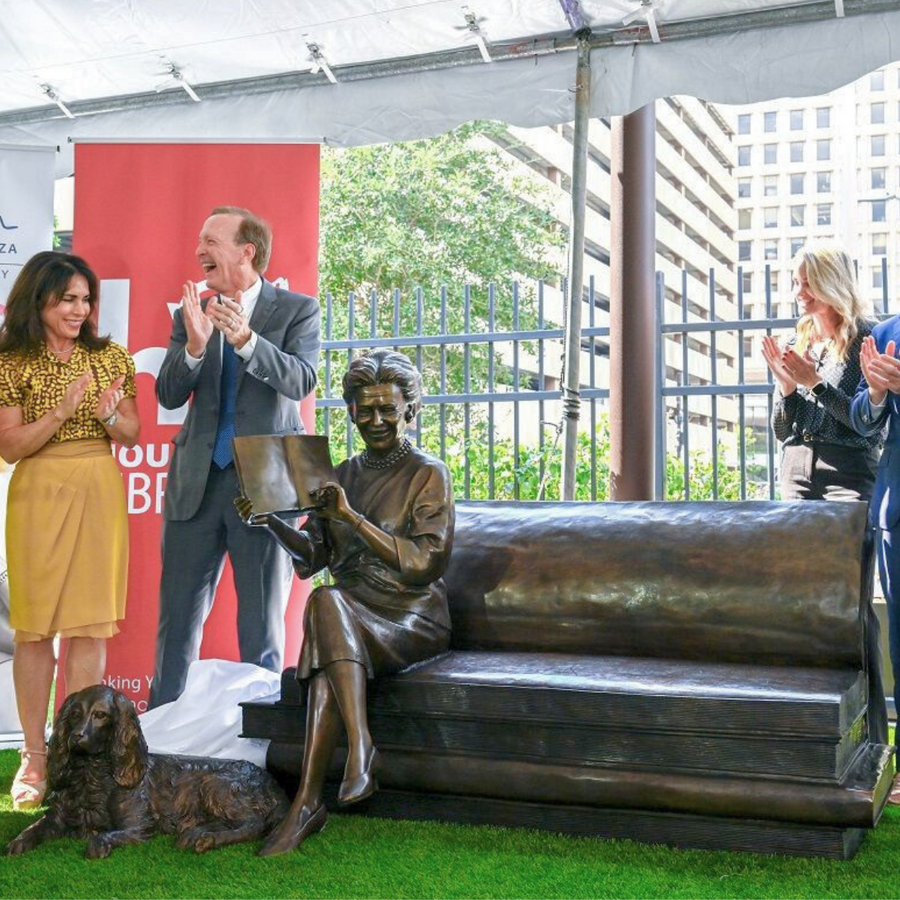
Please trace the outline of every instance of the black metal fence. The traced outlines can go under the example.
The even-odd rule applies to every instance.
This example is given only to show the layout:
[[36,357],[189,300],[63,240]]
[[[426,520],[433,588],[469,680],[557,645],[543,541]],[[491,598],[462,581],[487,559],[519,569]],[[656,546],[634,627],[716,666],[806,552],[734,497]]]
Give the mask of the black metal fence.
[[[559,496],[562,449],[560,438],[561,395],[560,388],[566,285],[524,285],[514,283],[504,290],[494,285],[446,287],[434,298],[417,291],[404,297],[397,291],[349,295],[344,303],[324,297],[324,339],[317,406],[318,430],[343,442],[348,455],[360,449],[341,396],[340,377],[353,355],[379,346],[406,351],[424,374],[426,402],[413,436],[416,443],[445,460],[453,475],[458,496],[476,499],[553,499]],[[774,388],[766,366],[748,366],[749,338],[793,330],[795,317],[774,317],[771,278],[767,267],[760,316],[747,319],[741,268],[737,272],[736,318],[721,318],[715,271],[709,271],[706,297],[690,297],[688,273],[669,291],[662,275],[657,274],[658,342],[658,416],[656,494],[661,499],[741,499],[777,496],[777,449],[769,426]],[[582,409],[576,478],[576,499],[602,500],[608,497],[608,300],[596,290],[593,277],[585,292],[586,308],[582,333]],[[884,260],[880,317],[888,315],[888,266]],[[675,300],[681,315],[671,315]]]

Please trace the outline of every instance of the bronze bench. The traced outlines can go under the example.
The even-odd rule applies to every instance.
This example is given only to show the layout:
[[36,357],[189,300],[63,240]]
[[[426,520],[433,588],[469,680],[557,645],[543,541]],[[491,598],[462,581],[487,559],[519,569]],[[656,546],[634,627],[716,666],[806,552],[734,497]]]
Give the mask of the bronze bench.
[[[381,752],[380,791],[359,810],[376,815],[512,825],[680,845],[849,858],[879,817],[890,785],[892,749],[870,739],[865,628],[872,560],[865,538],[865,507],[831,503],[586,503],[458,503],[456,539],[447,581],[454,630],[450,653],[375,683],[369,701],[372,736]],[[283,677],[280,702],[244,704],[244,735],[271,739],[267,765],[292,791],[302,756],[306,699],[290,668]],[[334,777],[339,780],[343,759],[336,759]]]

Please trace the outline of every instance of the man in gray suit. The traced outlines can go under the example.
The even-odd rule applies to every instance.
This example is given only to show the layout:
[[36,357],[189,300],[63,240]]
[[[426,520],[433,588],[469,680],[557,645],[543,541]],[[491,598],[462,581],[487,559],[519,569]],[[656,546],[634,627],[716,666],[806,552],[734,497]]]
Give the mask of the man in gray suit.
[[175,314],[171,340],[157,380],[157,397],[164,408],[175,409],[192,400],[184,426],[174,439],[175,446],[166,488],[162,545],[163,558],[155,674],[150,693],[150,708],[176,699],[183,690],[189,665],[198,658],[204,621],[210,612],[227,551],[232,563],[238,600],[238,637],[241,659],[280,672],[284,645],[284,615],[293,571],[287,554],[261,529],[249,527],[241,520],[232,503],[239,492],[230,441],[235,435],[303,433],[297,402],[315,388],[319,345],[320,308],[315,298],[282,290],[261,278],[271,255],[270,226],[245,209],[219,206],[204,223],[196,252],[209,288],[219,295],[202,302],[192,281],[184,285],[182,306]]

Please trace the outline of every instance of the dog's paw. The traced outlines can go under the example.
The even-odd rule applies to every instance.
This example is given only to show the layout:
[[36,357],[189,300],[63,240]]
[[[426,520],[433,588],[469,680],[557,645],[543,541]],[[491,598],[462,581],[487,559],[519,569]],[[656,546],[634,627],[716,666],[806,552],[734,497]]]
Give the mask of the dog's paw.
[[197,840],[205,834],[205,830],[199,826],[195,826],[181,831],[176,838],[176,846],[180,849],[184,850],[193,849]]
[[113,848],[111,842],[103,835],[94,835],[88,841],[85,857],[89,859],[98,859],[107,858],[110,854]]
[[196,838],[193,843],[193,848],[196,853],[201,854],[213,849],[216,847],[216,842],[215,835],[210,833],[205,833]]
[[18,836],[7,844],[6,851],[8,855],[20,855],[32,849],[34,845],[28,839],[21,836]]

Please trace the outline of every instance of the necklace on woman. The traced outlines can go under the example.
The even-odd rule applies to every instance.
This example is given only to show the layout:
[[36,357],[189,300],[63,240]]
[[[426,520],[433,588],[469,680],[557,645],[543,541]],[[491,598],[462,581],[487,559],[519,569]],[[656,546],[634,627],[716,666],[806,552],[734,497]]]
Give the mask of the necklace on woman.
[[73,340],[71,346],[67,348],[59,350],[52,348],[47,345],[49,350],[58,357],[70,352],[75,348],[77,342]]
[[367,448],[361,455],[361,461],[366,467],[374,469],[384,469],[393,466],[410,452],[412,445],[408,438],[404,438],[401,444],[395,450],[383,457],[375,457],[370,454]]

